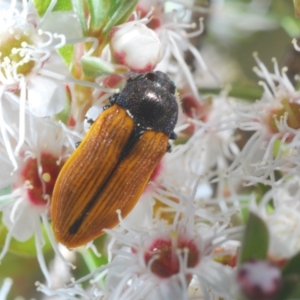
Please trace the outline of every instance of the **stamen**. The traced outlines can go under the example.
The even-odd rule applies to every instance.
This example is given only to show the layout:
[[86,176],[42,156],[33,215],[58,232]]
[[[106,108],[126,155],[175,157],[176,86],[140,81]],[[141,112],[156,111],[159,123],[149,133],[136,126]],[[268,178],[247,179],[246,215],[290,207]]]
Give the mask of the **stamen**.
[[7,296],[9,292],[13,282],[11,278],[6,278],[3,280],[3,284],[1,288],[0,289],[0,299],[2,300],[7,299]]
[[174,33],[170,32],[169,39],[172,45],[171,50],[171,51],[178,62],[183,71],[186,76],[186,78],[191,88],[192,92],[194,95],[198,95],[198,90],[195,83],[194,79],[187,65],[178,49],[177,45],[174,39],[173,34]]
[[200,35],[204,32],[204,27],[203,18],[200,18],[199,21],[199,29],[196,31],[189,33],[188,33],[185,35],[189,38],[193,38],[196,37]]
[[4,89],[4,87],[0,88],[0,125],[1,123],[0,129],[2,134],[4,145],[7,151],[7,153],[11,162],[12,162],[14,168],[14,172],[18,167],[18,165],[13,152],[10,142],[7,132],[6,128],[7,126],[4,120],[3,116],[2,101],[2,97]]
[[17,212],[20,205],[24,200],[22,197],[19,197],[15,202],[13,205],[12,209],[10,213],[10,220],[13,224],[17,222],[16,221],[20,216],[20,212],[19,210],[19,215],[16,217]]
[[14,231],[17,225],[17,223],[14,223],[8,232],[6,236],[4,245],[1,252],[0,253],[0,264],[1,262],[1,261],[8,251],[9,249],[10,243],[12,239]]
[[76,269],[76,268],[71,262],[67,261],[60,251],[58,247],[58,245],[54,237],[51,229],[50,228],[49,222],[48,219],[47,212],[45,212],[41,214],[42,220],[45,227],[46,232],[53,249],[54,249],[55,254],[65,263],[71,267],[72,269]]
[[50,33],[51,32],[45,31],[40,30],[38,31],[39,35],[44,35],[46,40],[46,37],[48,37],[48,40],[47,41],[40,44],[41,49],[42,48],[45,48],[49,46],[53,43],[54,34]]
[[274,94],[276,90],[276,88],[274,82],[272,79],[270,74],[265,66],[259,58],[257,52],[255,52],[254,51],[253,56],[257,64],[263,73],[264,79],[266,80],[273,92]]
[[83,37],[85,38],[80,38],[68,39],[65,41],[67,45],[68,44],[85,43],[90,43],[91,41],[92,45],[91,48],[85,54],[85,56],[89,56],[92,55],[98,46],[99,42],[98,39],[97,39],[93,37]]
[[297,39],[295,37],[292,41],[292,43],[296,51],[300,52],[300,48],[297,43]]
[[[19,140],[15,150],[15,155],[19,155],[18,154],[25,140],[25,115],[26,95],[26,84],[25,79],[22,75],[23,80],[21,80],[20,85],[20,101],[19,120]],[[18,75],[21,76],[21,74]]]
[[57,49],[58,49],[64,46],[65,44],[66,46],[66,36],[62,34],[60,34],[54,33],[53,36],[54,38],[59,39],[60,39],[60,43],[57,44],[53,47]]
[[268,85],[263,81],[259,81],[258,84],[263,87],[265,94],[266,92],[267,97],[272,99],[273,98],[273,94],[272,94]]
[[287,68],[283,68],[282,71],[282,81],[284,85],[287,89],[289,92],[294,93],[295,91],[295,89],[293,85],[287,76],[286,71],[287,73]]
[[54,78],[58,80],[67,81],[72,82],[76,84],[91,87],[100,90],[104,92],[110,93],[114,94],[119,92],[119,89],[107,88],[101,86],[97,83],[90,82],[82,80],[78,80],[74,78],[56,73],[49,70],[43,69],[42,68],[39,72],[40,74]]
[[51,179],[51,175],[48,173],[44,173],[42,174],[42,178],[45,182],[49,182]]
[[51,1],[45,13],[39,22],[38,27],[39,28],[41,28],[42,27],[44,23],[47,19],[49,15],[53,10],[53,9],[57,2],[57,0],[51,0]]
[[38,215],[36,216],[31,216],[35,219],[33,219],[34,227],[36,229],[35,234],[35,242],[37,254],[37,258],[41,269],[45,277],[48,287],[51,287],[52,283],[51,281],[51,277],[47,268],[46,264],[42,250],[42,246],[43,247],[45,243],[42,232],[41,231],[39,216]]
[[194,56],[202,69],[205,71],[209,70],[208,69],[208,68],[205,63],[200,53],[195,46],[194,46],[190,43],[187,44],[188,48]]

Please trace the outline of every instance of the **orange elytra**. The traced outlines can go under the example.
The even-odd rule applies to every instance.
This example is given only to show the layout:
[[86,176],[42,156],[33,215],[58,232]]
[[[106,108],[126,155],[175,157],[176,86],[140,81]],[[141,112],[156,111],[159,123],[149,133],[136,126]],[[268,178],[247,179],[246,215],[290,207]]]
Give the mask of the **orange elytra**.
[[169,148],[168,140],[177,138],[174,131],[178,115],[178,107],[176,97],[176,87],[166,74],[156,71],[130,77],[122,91],[109,98],[110,104],[92,125],[88,132],[78,147],[66,162],[57,179],[54,189],[51,202],[51,214],[54,234],[57,240],[69,248],[77,247],[86,243],[103,234],[103,229],[112,228],[118,224],[118,216],[116,211],[120,209],[123,219],[131,211],[140,197],[148,182],[152,173],[166,152]]

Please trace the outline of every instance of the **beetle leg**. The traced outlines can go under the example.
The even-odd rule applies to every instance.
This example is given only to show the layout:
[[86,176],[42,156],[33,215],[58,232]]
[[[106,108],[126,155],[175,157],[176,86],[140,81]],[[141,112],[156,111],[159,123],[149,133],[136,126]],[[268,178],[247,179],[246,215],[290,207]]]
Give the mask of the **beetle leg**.
[[86,116],[85,115],[85,119],[86,123],[87,123],[91,126],[94,122],[95,120],[93,118]]
[[113,105],[106,105],[102,107],[103,111],[104,111],[111,107]]
[[174,131],[172,132],[171,133],[169,137],[170,139],[175,140],[177,137],[176,133]]
[[172,152],[172,147],[170,143],[168,143],[167,148],[167,152],[170,152],[168,153]]
[[117,99],[119,95],[119,93],[115,93],[117,94],[114,94],[108,98],[108,99],[110,103],[111,104],[115,104]]

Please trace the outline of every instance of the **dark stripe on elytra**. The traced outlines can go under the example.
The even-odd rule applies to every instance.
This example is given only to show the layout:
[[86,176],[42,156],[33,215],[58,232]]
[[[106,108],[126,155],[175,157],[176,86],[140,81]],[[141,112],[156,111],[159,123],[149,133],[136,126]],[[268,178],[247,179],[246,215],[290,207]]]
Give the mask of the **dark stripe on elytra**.
[[[82,175],[80,182],[78,182],[79,186],[77,191],[76,189],[76,194],[75,196],[75,191],[72,189],[68,196],[69,198],[76,197],[76,195],[81,195],[81,197],[84,197],[85,194],[89,194],[86,190],[85,192],[86,187],[85,183],[84,185],[85,179]],[[122,147],[118,145],[122,142],[119,142],[120,138],[119,140],[120,134],[115,134],[114,132],[112,138],[117,139],[118,142],[116,148]],[[111,126],[112,120],[111,122],[111,118],[107,117],[105,120],[104,125],[107,126]],[[65,215],[65,220],[66,224],[70,223],[70,218],[72,221],[72,215],[70,214],[66,216]],[[100,153],[101,157],[103,154],[103,147],[100,147],[100,145],[98,150],[97,151],[96,156]],[[89,181],[91,181],[89,183],[93,182],[95,185],[97,181],[97,176],[93,176]],[[122,127],[124,124],[124,120],[122,120],[122,123],[118,124]],[[104,164],[102,168],[102,169],[97,168],[97,173],[104,168]],[[113,115],[113,117],[119,116],[117,115],[120,113],[116,113],[118,114]],[[103,137],[107,140],[110,140],[106,138],[108,137]],[[99,149],[101,149],[102,149],[100,152],[99,153]],[[90,155],[90,153],[87,154]]]
[[70,227],[68,231],[70,235],[76,234],[82,224],[92,208],[94,207],[101,194],[109,182],[119,165],[128,155],[133,147],[137,142],[141,136],[144,131],[139,128],[135,126],[131,134],[120,155],[119,159],[117,163],[101,186],[100,186],[91,199],[86,205],[82,212],[81,212],[79,216],[73,223]]

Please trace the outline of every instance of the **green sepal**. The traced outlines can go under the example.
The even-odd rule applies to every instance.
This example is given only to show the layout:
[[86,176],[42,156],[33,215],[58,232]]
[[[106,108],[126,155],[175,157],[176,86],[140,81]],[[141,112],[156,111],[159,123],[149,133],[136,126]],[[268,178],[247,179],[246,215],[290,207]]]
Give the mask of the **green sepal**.
[[282,270],[282,276],[285,277],[291,275],[296,275],[300,277],[300,252],[299,252],[290,259],[287,262],[284,266]]
[[130,71],[129,68],[123,65],[112,64],[98,57],[88,56],[82,58],[81,62],[82,66],[82,69],[85,75],[90,78],[96,78],[103,75],[118,74],[122,74],[126,73]]
[[[39,16],[39,17],[43,17],[49,6],[53,0],[33,0],[34,7],[35,7]],[[72,2],[71,0],[57,0],[55,5],[52,11],[68,11],[73,9]]]
[[267,257],[269,241],[269,235],[267,227],[261,218],[255,214],[251,212],[249,216],[248,222],[247,222],[244,234],[242,244],[239,261],[241,264],[251,259],[265,260]]

